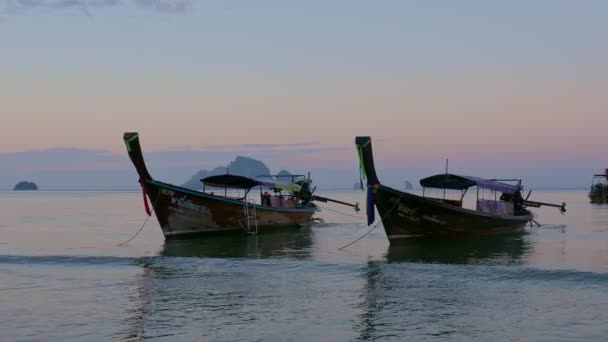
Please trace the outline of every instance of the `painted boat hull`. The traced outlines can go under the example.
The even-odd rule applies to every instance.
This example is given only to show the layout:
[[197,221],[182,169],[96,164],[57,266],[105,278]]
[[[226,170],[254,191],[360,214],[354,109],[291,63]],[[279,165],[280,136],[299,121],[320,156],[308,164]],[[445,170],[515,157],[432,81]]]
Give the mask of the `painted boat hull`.
[[605,193],[589,193],[588,198],[589,196],[590,202],[590,203],[597,204],[603,204],[608,202],[606,196],[603,194]]
[[374,199],[389,241],[393,243],[408,238],[415,237],[485,235],[497,235],[523,233],[526,225],[533,217],[529,215],[509,216],[497,216],[446,204],[439,201],[404,192],[380,185],[376,191]]
[[[247,234],[247,220],[243,201],[223,198],[153,180],[143,182],[145,190],[151,201],[156,216],[166,239],[189,237],[193,235],[235,234]],[[317,210],[313,203],[301,208],[284,209],[248,204],[250,211],[255,206],[257,225],[257,231],[262,232],[270,230],[294,228],[309,224],[313,215]],[[250,218],[250,225],[254,225],[255,220]]]

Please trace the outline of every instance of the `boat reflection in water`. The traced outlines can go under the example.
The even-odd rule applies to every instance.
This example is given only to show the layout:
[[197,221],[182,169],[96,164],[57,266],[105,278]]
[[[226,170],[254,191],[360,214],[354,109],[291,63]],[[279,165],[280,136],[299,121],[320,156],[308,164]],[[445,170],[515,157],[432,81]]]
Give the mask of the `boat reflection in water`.
[[362,288],[359,321],[353,328],[358,332],[358,340],[365,341],[421,339],[435,338],[439,336],[466,340],[480,335],[479,326],[487,326],[489,331],[493,330],[500,320],[492,321],[492,317],[479,308],[479,302],[492,302],[505,307],[505,314],[517,318],[517,313],[508,311],[516,308],[521,298],[509,290],[511,280],[519,277],[518,267],[502,266],[523,264],[531,251],[531,247],[525,235],[486,237],[475,239],[439,239],[407,240],[402,243],[388,247],[384,260],[369,261],[361,272],[365,282]]
[[485,236],[476,238],[458,239],[445,238],[441,239],[415,239],[403,240],[398,244],[390,245],[385,259],[389,262],[410,262],[456,264],[465,264],[474,263],[507,265],[521,263],[521,257],[528,252],[530,246],[525,234],[510,236]]
[[[303,340],[302,335],[313,336],[309,340],[352,340],[354,334],[360,340],[384,340],[392,336],[403,338],[437,334],[451,334],[450,329],[460,329],[462,340],[475,335],[469,322],[487,320],[486,313],[478,309],[480,301],[507,307],[505,314],[517,318],[516,314],[508,311],[517,306],[517,300],[529,300],[511,291],[521,268],[501,266],[522,263],[530,249],[527,236],[508,236],[478,239],[440,240],[408,240],[405,244],[381,245],[375,261],[353,262],[318,261],[333,257],[334,252],[325,250],[316,242],[316,235],[323,235],[327,231],[303,228],[298,230],[280,231],[254,236],[230,235],[188,240],[167,240],[157,256],[138,258],[135,262],[141,269],[129,290],[129,302],[125,309],[123,327],[115,336],[117,340],[167,339],[192,340],[240,340],[245,335],[254,340],[274,340],[278,336],[297,336],[292,340]],[[298,329],[293,329],[294,322],[298,322]],[[483,323],[492,327],[492,321]]]
[[[135,280],[129,295],[129,303],[126,307],[124,325],[115,335],[116,340],[135,341],[158,338],[185,340],[204,340],[217,334],[231,334],[227,340],[236,339],[236,335],[248,333],[242,330],[250,326],[239,324],[245,322],[254,323],[272,314],[271,308],[287,304],[280,303],[281,299],[272,297],[276,279],[282,279],[281,283],[289,282],[289,287],[298,288],[297,280],[285,279],[276,269],[288,265],[296,265],[311,257],[311,253],[314,235],[310,228],[268,232],[255,235],[230,235],[196,238],[185,240],[167,240],[157,256],[139,258],[134,261],[142,270]],[[267,307],[269,312],[260,312],[258,316],[252,315],[247,309],[251,307],[264,311]],[[270,259],[288,259],[276,263]],[[268,305],[258,304],[268,301]]]
[[231,235],[217,236],[212,239],[206,238],[186,240],[166,240],[160,254],[163,256],[180,257],[219,258],[260,258],[285,257],[299,259],[305,259],[311,257],[312,233],[310,227],[303,227],[301,228],[292,230],[276,231],[254,235]]

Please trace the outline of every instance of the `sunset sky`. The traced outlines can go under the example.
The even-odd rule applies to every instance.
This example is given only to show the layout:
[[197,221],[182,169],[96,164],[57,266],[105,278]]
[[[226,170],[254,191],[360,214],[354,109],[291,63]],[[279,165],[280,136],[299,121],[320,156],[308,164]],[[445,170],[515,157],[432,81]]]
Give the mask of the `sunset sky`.
[[[394,183],[441,171],[446,157],[457,172],[488,177],[524,176],[537,186],[586,186],[593,174],[608,166],[606,154],[608,120],[608,1],[284,1],[42,0],[36,1],[0,0],[0,168],[16,174],[131,167],[121,160],[109,166],[90,158],[51,166],[43,162],[17,162],[39,153],[57,153],[57,149],[78,148],[124,157],[123,131],[140,131],[144,150],[164,157],[153,160],[165,177],[179,179],[200,169],[225,164],[238,154],[264,158],[272,168],[306,169],[318,173],[327,185],[341,180],[340,186],[353,183],[356,173],[355,135],[372,135],[379,169]],[[206,160],[204,151],[216,156]]]

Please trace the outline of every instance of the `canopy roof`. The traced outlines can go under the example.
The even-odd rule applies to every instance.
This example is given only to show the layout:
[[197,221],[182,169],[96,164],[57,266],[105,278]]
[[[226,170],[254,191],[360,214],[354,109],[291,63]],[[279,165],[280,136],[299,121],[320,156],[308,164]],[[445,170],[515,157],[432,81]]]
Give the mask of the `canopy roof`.
[[519,188],[518,186],[491,180],[475,177],[455,175],[453,174],[440,174],[421,179],[420,182],[421,186],[429,188],[449,189],[458,190],[463,190],[475,186],[486,189],[512,194],[516,192]]
[[286,190],[289,191],[298,192],[301,190],[301,186],[297,184],[291,183],[282,183],[276,182],[269,180],[260,180],[260,183],[265,186],[274,189]]
[[201,180],[205,185],[215,187],[225,187],[239,189],[249,189],[259,185],[274,189],[278,189],[292,191],[301,191],[301,186],[294,184],[279,183],[271,180],[261,179],[255,179],[237,175],[226,174],[224,175],[219,175],[207,177]]
[[219,175],[207,177],[200,181],[204,183],[209,186],[216,187],[224,187],[242,189],[249,189],[262,183],[254,179],[242,176],[226,174],[224,175]]
[[604,174],[595,174],[594,177],[601,177],[608,178],[608,168],[606,168]]

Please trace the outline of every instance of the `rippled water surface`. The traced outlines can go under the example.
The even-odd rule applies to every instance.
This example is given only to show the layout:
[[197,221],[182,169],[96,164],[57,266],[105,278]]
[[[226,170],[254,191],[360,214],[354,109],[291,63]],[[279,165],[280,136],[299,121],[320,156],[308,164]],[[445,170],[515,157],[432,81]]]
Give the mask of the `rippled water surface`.
[[[165,243],[156,219],[151,218],[139,236],[126,246],[116,246],[135,234],[145,219],[140,192],[0,192],[0,341],[106,341],[110,340],[213,341],[391,341],[435,339],[439,337],[460,340],[521,340],[536,341],[605,340],[608,335],[608,206],[588,204],[584,190],[538,191],[533,194],[536,200],[568,203],[568,213],[562,217],[555,208],[543,208],[535,210],[542,225],[521,236],[450,241],[414,241],[390,247],[381,226],[356,244],[343,250],[337,249],[364,234],[369,228],[361,218],[325,210],[317,215],[328,222],[307,228],[255,236],[218,237]],[[338,191],[322,194],[350,201],[365,201],[362,192]],[[346,209],[323,204],[327,208],[354,215]]]

